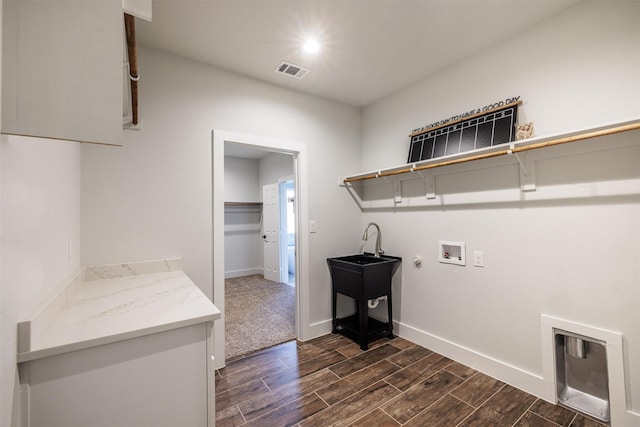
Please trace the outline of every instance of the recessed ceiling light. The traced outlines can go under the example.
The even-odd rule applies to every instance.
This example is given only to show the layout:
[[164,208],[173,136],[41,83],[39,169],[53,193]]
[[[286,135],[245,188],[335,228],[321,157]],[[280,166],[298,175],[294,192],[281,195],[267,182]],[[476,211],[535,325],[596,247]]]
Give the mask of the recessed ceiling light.
[[319,44],[316,40],[312,39],[310,39],[305,42],[304,47],[304,51],[308,53],[314,53],[318,52],[320,48]]

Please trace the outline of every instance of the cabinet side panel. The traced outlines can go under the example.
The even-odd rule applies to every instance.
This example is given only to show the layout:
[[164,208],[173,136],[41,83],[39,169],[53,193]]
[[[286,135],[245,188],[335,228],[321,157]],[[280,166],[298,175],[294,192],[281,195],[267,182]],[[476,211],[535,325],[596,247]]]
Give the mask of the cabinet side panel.
[[45,426],[115,425],[148,426],[207,425],[207,333],[205,323],[189,327],[37,360],[31,362],[30,383],[30,418],[32,427]]

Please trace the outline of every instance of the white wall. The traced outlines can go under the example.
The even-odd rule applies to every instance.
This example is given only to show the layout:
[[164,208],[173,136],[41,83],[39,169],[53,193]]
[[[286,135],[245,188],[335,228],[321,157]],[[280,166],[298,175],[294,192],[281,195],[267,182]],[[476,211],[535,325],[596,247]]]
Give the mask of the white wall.
[[[16,340],[17,322],[22,320],[76,272],[80,264],[80,143],[18,137],[1,136],[1,201],[2,263],[0,297],[2,320],[2,342],[0,347],[1,397],[1,413],[0,426],[20,425],[18,377],[16,362]],[[70,260],[68,256],[68,241],[72,242]]]
[[258,159],[250,159],[225,156],[225,183],[225,201],[230,202],[256,202],[261,200],[261,193],[259,190],[259,163]]
[[357,168],[360,157],[359,142],[360,122],[359,110],[315,97],[300,94],[225,72],[143,46],[138,53],[142,78],[140,82],[140,109],[144,127],[143,131],[125,133],[125,147],[119,149],[91,146],[82,147],[83,185],[82,202],[83,264],[92,264],[180,256],[184,258],[185,271],[208,296],[212,295],[212,209],[211,130],[216,129],[285,140],[306,144],[311,161],[308,168],[309,184],[309,216],[318,222],[319,233],[311,235],[310,276],[311,323],[330,319],[330,280],[325,258],[352,250],[360,232],[360,213],[349,197],[337,184],[338,178]]
[[259,166],[259,179],[260,197],[262,200],[262,185],[277,183],[279,179],[293,175],[293,157],[289,155],[277,153],[271,153],[260,159]]
[[[253,207],[227,207],[224,214],[225,230],[225,278],[238,277],[255,274],[262,274],[263,270],[262,241],[260,231],[261,209]],[[258,202],[261,198],[259,182],[259,160],[225,156],[224,164],[225,176],[224,182],[225,186],[225,200],[232,202]]]
[[[631,410],[640,411],[640,221],[640,134],[636,132],[538,151],[535,166],[537,191],[520,193],[518,169],[515,159],[495,159],[436,170],[436,199],[431,206],[411,209],[384,209],[364,212],[361,224],[376,220],[382,228],[386,253],[403,256],[402,283],[396,287],[395,318],[407,332],[477,365],[502,366],[490,373],[505,377],[529,377],[533,385],[542,374],[541,313],[623,333],[624,337],[626,387]],[[581,2],[573,8],[503,43],[440,71],[421,82],[364,109],[362,171],[406,163],[410,130],[503,98],[520,95],[525,102],[520,108],[524,121],[533,121],[539,136],[640,115],[640,26],[640,2]],[[467,267],[437,263],[437,243],[440,239],[467,242]],[[473,251],[484,251],[485,268],[473,267],[470,260]],[[425,259],[421,270],[414,267],[410,259],[419,254]]]

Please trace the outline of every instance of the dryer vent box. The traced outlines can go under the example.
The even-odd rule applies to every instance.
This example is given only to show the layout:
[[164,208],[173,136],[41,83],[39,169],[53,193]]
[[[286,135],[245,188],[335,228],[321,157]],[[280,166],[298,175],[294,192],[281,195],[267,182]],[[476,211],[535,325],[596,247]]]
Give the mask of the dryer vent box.
[[459,265],[466,266],[465,243],[461,242],[439,241],[439,262]]

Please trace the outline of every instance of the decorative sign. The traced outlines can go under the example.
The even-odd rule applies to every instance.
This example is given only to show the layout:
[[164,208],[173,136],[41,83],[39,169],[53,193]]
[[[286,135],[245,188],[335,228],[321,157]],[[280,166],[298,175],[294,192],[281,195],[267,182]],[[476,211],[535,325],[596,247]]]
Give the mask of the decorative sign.
[[516,135],[517,109],[522,102],[519,96],[488,105],[482,108],[472,110],[415,130],[410,135],[411,140],[409,150],[408,163],[411,163],[474,150],[513,141]]

